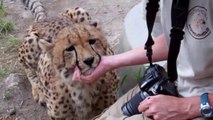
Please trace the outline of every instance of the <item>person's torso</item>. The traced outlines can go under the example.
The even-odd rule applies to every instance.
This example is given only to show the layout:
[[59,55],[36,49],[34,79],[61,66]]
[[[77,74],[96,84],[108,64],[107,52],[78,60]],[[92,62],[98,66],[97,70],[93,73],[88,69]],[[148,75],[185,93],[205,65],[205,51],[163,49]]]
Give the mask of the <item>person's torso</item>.
[[[178,90],[181,96],[190,96],[199,95],[205,92],[213,92],[213,53],[212,55],[213,49],[213,14],[212,16],[213,10],[213,0],[191,0],[190,3],[187,20],[184,31],[185,31],[184,40],[182,40],[181,46],[177,61],[177,70],[179,75],[178,78]],[[167,41],[171,39],[169,37],[171,26],[171,17],[167,17],[171,15],[171,7],[172,1],[166,0],[161,0],[161,5],[163,5],[161,8],[161,17],[162,25]]]

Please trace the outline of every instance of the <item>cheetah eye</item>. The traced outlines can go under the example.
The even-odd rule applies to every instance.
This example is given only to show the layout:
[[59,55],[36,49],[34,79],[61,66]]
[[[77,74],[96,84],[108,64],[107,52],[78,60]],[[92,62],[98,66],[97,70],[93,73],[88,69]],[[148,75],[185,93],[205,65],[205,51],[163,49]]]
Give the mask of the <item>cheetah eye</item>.
[[91,45],[96,43],[96,40],[98,39],[90,39],[89,41],[89,45],[90,43]]
[[74,46],[70,46],[66,48],[65,51],[71,52],[71,51],[75,50]]

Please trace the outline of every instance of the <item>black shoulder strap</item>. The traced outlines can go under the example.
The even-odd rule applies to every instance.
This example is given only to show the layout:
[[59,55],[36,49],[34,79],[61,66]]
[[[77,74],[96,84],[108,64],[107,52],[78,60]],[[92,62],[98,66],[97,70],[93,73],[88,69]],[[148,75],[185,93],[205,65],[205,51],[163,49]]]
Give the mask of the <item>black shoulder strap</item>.
[[177,78],[177,71],[176,62],[177,58],[180,48],[181,41],[183,38],[184,33],[183,29],[185,25],[187,19],[188,13],[189,0],[173,0],[172,7],[171,16],[172,22],[171,20],[172,27],[170,35],[170,39],[171,39],[169,48],[168,59],[167,63],[168,75],[170,79],[170,80],[174,82]]
[[159,8],[159,3],[158,5],[159,0],[149,0],[149,1],[146,6],[147,13],[146,14],[146,19],[148,31],[148,36],[147,40],[145,44],[145,49],[147,50],[146,54],[148,58],[150,65],[151,67],[152,63],[152,46],[154,43],[153,39],[151,35],[155,19],[156,15],[157,12]]
[[[167,65],[168,71],[168,76],[169,76],[171,81],[174,82],[177,78],[177,74],[176,61],[180,48],[181,41],[183,38],[183,33],[184,35],[183,29],[187,18],[188,12],[188,10],[189,0],[173,0],[172,7],[171,17],[172,21],[172,27],[170,35],[171,39],[169,48],[168,61],[168,67]],[[146,54],[150,63],[150,67],[152,64],[152,46],[154,43],[154,42],[151,35],[155,19],[157,11],[158,11],[159,7],[159,0],[149,0],[149,3],[148,1],[146,9],[147,11],[146,18],[148,30],[148,36],[147,41],[145,44],[145,48],[147,51],[147,53]]]

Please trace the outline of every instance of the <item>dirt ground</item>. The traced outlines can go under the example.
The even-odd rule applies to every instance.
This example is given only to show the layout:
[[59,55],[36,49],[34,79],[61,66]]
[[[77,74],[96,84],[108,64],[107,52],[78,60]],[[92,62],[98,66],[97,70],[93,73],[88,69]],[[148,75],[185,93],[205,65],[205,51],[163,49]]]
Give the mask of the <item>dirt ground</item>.
[[[11,63],[15,63],[13,67],[17,69],[16,71],[7,75],[2,78],[0,76],[0,120],[47,120],[45,109],[37,104],[32,100],[31,87],[24,74],[22,68],[18,65],[17,60],[17,51],[11,53],[7,53],[7,59],[2,55],[0,53],[0,64],[6,61],[10,61]],[[62,0],[46,0],[42,0],[42,2],[48,12],[48,16],[53,16],[64,10],[65,8],[74,7],[82,7],[89,11],[90,15],[94,18],[100,21],[102,25],[101,25],[106,37],[113,47],[117,45],[115,44],[119,44],[119,37],[123,31],[123,27],[124,18],[128,11],[135,5],[141,1],[139,0]],[[23,37],[24,30],[33,22],[33,17],[30,11],[26,10],[20,0],[4,0],[4,5],[6,10],[6,14],[5,19],[12,20],[15,25],[15,31],[12,33],[21,40]],[[3,44],[0,39],[0,44]],[[13,58],[8,56],[13,55]]]

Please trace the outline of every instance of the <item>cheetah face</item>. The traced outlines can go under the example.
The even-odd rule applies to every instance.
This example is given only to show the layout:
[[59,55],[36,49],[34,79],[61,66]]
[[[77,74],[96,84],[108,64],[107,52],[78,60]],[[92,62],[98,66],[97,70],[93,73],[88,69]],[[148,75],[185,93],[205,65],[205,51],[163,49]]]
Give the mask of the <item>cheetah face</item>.
[[82,74],[87,75],[91,74],[97,66],[101,60],[101,56],[105,54],[106,49],[106,41],[102,34],[100,30],[95,27],[91,25],[81,24],[75,24],[77,25],[69,26],[60,31],[53,41],[56,41],[53,43],[48,43],[48,42],[44,40],[40,40],[40,47],[49,54],[50,54],[54,67],[63,77],[68,78],[73,73],[75,66],[79,67],[80,70]]

